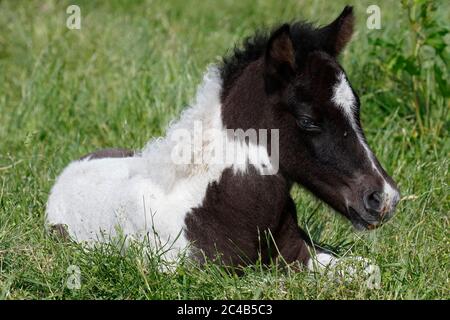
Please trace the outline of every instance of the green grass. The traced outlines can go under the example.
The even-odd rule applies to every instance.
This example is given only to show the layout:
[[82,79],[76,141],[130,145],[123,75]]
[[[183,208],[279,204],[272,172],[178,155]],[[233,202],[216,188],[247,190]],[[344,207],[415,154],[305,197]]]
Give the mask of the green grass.
[[[156,258],[144,263],[138,246],[122,254],[118,248],[106,247],[87,251],[74,244],[60,243],[44,233],[44,210],[49,190],[56,177],[71,160],[94,149],[115,146],[141,148],[149,138],[163,134],[166,126],[192,98],[207,64],[215,62],[237,41],[260,27],[295,18],[302,18],[325,24],[335,17],[346,3],[335,1],[274,1],[144,1],[0,1],[0,299],[123,299],[273,298],[278,299],[450,299],[449,228],[449,100],[437,93],[436,85],[428,73],[416,75],[414,81],[426,85],[427,93],[434,101],[422,116],[427,119],[419,126],[410,95],[412,91],[399,86],[396,80],[408,77],[389,68],[389,46],[377,47],[369,39],[395,41],[405,38],[404,50],[408,50],[408,19],[400,4],[390,1],[377,1],[382,11],[382,30],[366,29],[366,9],[370,1],[355,1],[358,22],[354,38],[341,60],[362,100],[362,118],[369,142],[383,165],[399,184],[403,197],[395,217],[385,226],[369,233],[356,233],[347,222],[300,188],[293,190],[301,225],[308,228],[315,240],[333,246],[340,255],[370,257],[382,270],[381,288],[370,290],[361,279],[350,283],[339,283],[319,275],[281,271],[276,268],[248,267],[241,278],[227,273],[220,267],[212,265],[199,269],[184,263],[171,275],[158,271]],[[65,9],[69,3],[79,4],[82,14],[82,30],[67,30]],[[82,275],[81,290],[71,290],[66,287],[67,269],[71,265],[79,265]],[[450,7],[446,0],[438,3],[435,20],[448,23]]]

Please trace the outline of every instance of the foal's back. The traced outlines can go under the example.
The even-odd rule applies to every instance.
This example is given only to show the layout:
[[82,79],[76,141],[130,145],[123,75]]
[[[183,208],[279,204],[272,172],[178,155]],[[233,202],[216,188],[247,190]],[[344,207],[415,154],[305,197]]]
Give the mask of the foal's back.
[[48,226],[57,226],[57,230],[61,230],[63,225],[68,238],[80,242],[94,243],[99,242],[107,242],[120,234],[135,239],[141,239],[153,230],[158,236],[157,243],[162,244],[171,244],[176,238],[181,246],[182,238],[177,238],[182,222],[182,209],[177,198],[181,197],[189,200],[189,194],[180,195],[179,191],[183,188],[187,189],[186,185],[180,186],[173,192],[167,193],[161,185],[147,174],[148,168],[148,160],[138,155],[134,155],[121,149],[110,149],[90,154],[77,161],[73,162],[61,173],[51,191],[47,206],[46,222]]

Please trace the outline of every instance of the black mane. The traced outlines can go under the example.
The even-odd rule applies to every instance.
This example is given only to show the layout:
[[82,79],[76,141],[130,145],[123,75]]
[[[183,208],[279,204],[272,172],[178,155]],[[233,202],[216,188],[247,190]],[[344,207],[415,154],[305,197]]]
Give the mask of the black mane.
[[223,83],[223,88],[229,89],[233,83],[250,63],[257,60],[264,54],[271,32],[259,30],[253,35],[245,38],[241,46],[236,45],[230,54],[228,54],[222,58],[222,62],[220,66],[220,72]]
[[[246,67],[252,62],[262,57],[266,49],[269,40],[274,31],[281,27],[279,25],[269,30],[262,30],[258,31],[253,35],[244,39],[242,45],[236,45],[230,54],[226,55],[222,58],[222,62],[220,66],[220,70],[224,91],[228,90]],[[320,29],[309,23],[301,21],[297,21],[289,24],[292,38],[296,52],[296,60],[298,64],[305,59],[308,53],[317,50],[326,50],[323,44],[323,34]]]

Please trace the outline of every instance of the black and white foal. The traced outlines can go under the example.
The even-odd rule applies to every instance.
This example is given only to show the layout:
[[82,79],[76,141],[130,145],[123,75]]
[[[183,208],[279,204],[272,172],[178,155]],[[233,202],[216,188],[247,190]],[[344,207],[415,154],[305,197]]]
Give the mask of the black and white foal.
[[[179,121],[170,126],[166,137],[150,141],[141,151],[134,153],[116,149],[99,151],[71,163],[58,178],[48,200],[46,222],[48,226],[62,230],[73,240],[88,243],[109,241],[120,233],[134,239],[159,238],[150,245],[167,244],[170,248],[164,257],[175,262],[181,251],[195,260],[220,258],[227,265],[235,266],[252,264],[260,258],[264,264],[280,258],[289,263],[298,262],[311,268],[315,260],[325,265],[335,262],[333,257],[323,252],[313,256],[309,247],[311,243],[297,224],[296,207],[289,193],[293,183],[299,183],[346,217],[359,229],[371,229],[379,226],[391,217],[400,196],[393,180],[387,175],[366,143],[359,119],[359,100],[336,58],[351,37],[354,21],[352,7],[346,7],[337,19],[325,27],[317,28],[305,23],[286,24],[267,35],[258,35],[249,39],[219,66],[209,68],[198,91],[195,103],[183,112]],[[224,151],[235,150],[231,157],[221,155]],[[251,132],[259,133],[255,140]]]

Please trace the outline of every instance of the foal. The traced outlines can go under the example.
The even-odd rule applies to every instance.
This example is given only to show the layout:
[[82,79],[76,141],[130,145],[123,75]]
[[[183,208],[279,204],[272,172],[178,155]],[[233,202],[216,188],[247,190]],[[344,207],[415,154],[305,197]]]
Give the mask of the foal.
[[[350,220],[357,229],[374,229],[392,217],[400,193],[366,143],[359,119],[360,102],[336,58],[351,38],[354,22],[352,7],[346,7],[336,20],[324,27],[317,28],[305,23],[285,24],[266,36],[260,34],[249,39],[218,67],[210,67],[197,94],[195,103],[182,114],[180,120],[170,127],[165,138],[150,141],[142,150],[135,153],[118,149],[101,150],[71,163],[58,178],[52,190],[47,205],[46,224],[63,230],[72,240],[89,243],[109,241],[120,230],[124,235],[134,238],[149,237],[153,249],[162,244],[171,247],[165,253],[165,258],[175,261],[182,250],[195,260],[220,258],[226,265],[235,266],[253,264],[260,258],[264,264],[282,257],[287,263],[298,262],[310,268],[315,260],[326,265],[334,262],[334,257],[323,252],[312,257],[309,240],[298,226],[296,208],[290,192],[293,183],[299,183]],[[218,140],[225,145],[224,149],[238,150],[239,156],[223,161],[213,161]],[[251,129],[266,133],[269,143],[261,143],[264,138],[248,139]],[[175,161],[182,152],[184,161]],[[202,128],[200,136],[196,132],[200,124]],[[261,238],[270,234],[270,241]],[[235,133],[240,130],[244,136]]]

